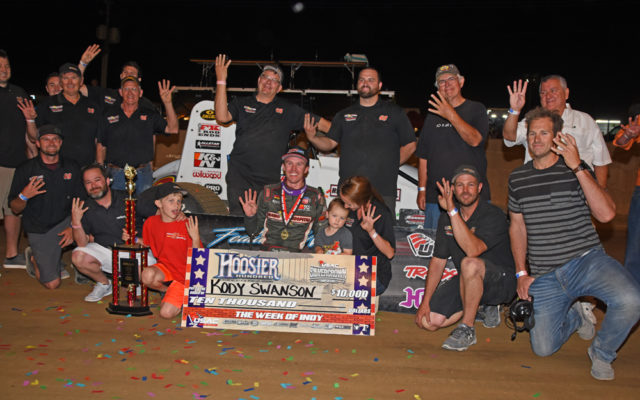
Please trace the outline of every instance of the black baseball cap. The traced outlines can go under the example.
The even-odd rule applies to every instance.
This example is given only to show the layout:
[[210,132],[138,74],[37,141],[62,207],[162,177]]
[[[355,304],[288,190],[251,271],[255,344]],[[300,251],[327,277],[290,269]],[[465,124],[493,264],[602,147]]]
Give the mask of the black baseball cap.
[[37,139],[39,139],[43,136],[45,135],[52,134],[58,135],[61,139],[65,139],[59,128],[54,125],[50,124],[48,124],[41,126],[38,130],[37,135]]
[[157,186],[156,187],[155,197],[154,195],[155,200],[159,200],[171,194],[180,193],[184,196],[189,193],[176,183],[174,182],[170,182]]
[[467,174],[473,176],[479,181],[480,181],[480,176],[477,170],[474,166],[470,165],[460,165],[455,169],[451,179],[451,183],[455,183],[455,181],[458,176]]

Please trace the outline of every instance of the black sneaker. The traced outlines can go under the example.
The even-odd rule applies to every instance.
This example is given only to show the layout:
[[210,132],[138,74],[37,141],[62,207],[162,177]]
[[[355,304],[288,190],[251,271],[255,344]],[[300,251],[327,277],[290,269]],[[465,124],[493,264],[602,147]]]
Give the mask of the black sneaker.
[[74,265],[74,270],[75,274],[74,279],[75,283],[79,285],[83,285],[92,282],[92,280],[78,271]]
[[461,323],[454,329],[450,335],[445,341],[441,347],[448,350],[463,351],[467,350],[469,346],[477,343],[477,341],[474,328]]
[[5,259],[3,264],[4,268],[11,269],[26,269],[26,262],[24,254],[19,254],[13,257]]

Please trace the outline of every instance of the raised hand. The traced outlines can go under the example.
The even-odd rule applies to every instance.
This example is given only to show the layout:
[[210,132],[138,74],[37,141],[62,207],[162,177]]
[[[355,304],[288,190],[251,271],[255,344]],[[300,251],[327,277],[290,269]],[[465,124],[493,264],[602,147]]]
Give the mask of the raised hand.
[[571,169],[577,168],[581,161],[575,138],[572,135],[559,132],[553,140],[556,146],[551,148],[555,153],[563,157],[566,165]]
[[442,92],[438,91],[437,96],[432,93],[431,98],[428,102],[432,108],[429,108],[428,111],[438,115],[450,121],[456,113],[454,109],[444,97]]
[[35,120],[37,117],[37,113],[34,106],[33,102],[29,99],[18,97],[17,100],[17,106],[22,112],[26,120]]
[[523,80],[513,81],[513,87],[507,86],[508,91],[509,95],[510,108],[514,110],[519,112],[524,107],[526,99],[526,92],[528,85],[528,80],[522,81]]
[[368,203],[367,208],[361,205],[362,222],[361,220],[360,227],[367,232],[371,232],[374,228],[374,223],[383,216],[381,214],[374,218],[376,207],[371,205],[371,203]]
[[454,209],[455,205],[453,197],[453,188],[449,181],[442,177],[442,183],[436,181],[436,184],[441,194],[437,196],[440,207],[448,211],[448,212]]
[[216,57],[215,64],[216,79],[220,81],[226,81],[228,74],[228,68],[232,60],[226,58],[228,57],[224,54],[220,54]]
[[43,189],[45,183],[43,178],[35,176],[30,178],[29,182],[22,190],[21,194],[29,199],[46,192],[46,189]]
[[71,224],[78,227],[81,223],[82,218],[84,214],[88,209],[88,207],[84,208],[84,203],[81,199],[76,197],[72,199],[71,222]]
[[319,122],[315,122],[315,118],[311,117],[310,113],[306,113],[304,119],[304,129],[307,136],[308,137],[315,137],[317,133],[318,123]]
[[100,46],[97,44],[93,44],[89,46],[88,46],[84,53],[82,55],[80,60],[81,64],[89,64],[101,51]]
[[164,103],[171,103],[172,101],[172,94],[175,90],[176,88],[174,85],[172,88],[169,80],[162,79],[164,80],[158,82],[159,93],[162,101]]
[[254,216],[257,212],[257,191],[252,191],[254,190],[250,189],[244,192],[244,200],[242,197],[238,197],[244,212],[246,216],[250,217]]
[[197,217],[193,216],[189,216],[186,222],[186,228],[189,235],[191,239],[194,247],[200,247],[200,237],[199,232],[198,221]]

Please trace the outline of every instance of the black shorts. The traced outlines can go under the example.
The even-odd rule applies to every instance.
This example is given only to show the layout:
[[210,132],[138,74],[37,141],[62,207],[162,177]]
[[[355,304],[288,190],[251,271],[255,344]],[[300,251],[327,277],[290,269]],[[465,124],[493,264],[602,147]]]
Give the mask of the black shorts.
[[[480,301],[480,305],[495,305],[508,303],[513,299],[516,293],[516,287],[517,283],[514,270],[498,266],[490,261],[481,258],[485,264],[485,273],[482,297]],[[431,312],[441,314],[448,318],[457,312],[462,311],[463,307],[460,292],[460,271],[459,274],[440,284],[433,295],[430,301]]]

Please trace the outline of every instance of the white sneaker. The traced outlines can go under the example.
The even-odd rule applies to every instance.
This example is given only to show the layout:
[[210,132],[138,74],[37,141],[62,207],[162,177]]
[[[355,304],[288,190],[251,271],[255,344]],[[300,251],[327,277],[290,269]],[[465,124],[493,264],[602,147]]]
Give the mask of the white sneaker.
[[88,302],[97,302],[106,296],[112,294],[112,284],[109,280],[108,284],[96,283],[92,292],[87,295],[84,300]]

